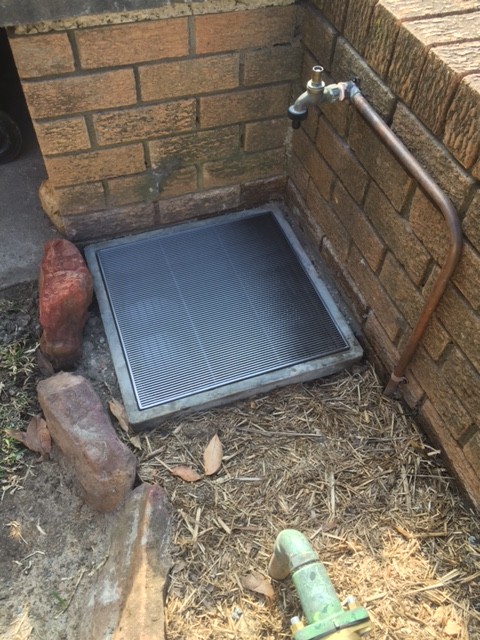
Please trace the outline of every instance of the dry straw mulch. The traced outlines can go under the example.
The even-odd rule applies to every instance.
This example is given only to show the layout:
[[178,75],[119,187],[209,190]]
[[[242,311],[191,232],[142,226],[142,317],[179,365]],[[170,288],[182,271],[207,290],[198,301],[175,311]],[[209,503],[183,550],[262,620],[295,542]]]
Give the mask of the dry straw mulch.
[[[464,640],[480,638],[480,534],[476,517],[463,502],[441,464],[439,454],[424,439],[399,403],[382,397],[381,387],[372,367],[359,367],[355,371],[312,383],[293,386],[234,405],[169,422],[162,431],[143,436],[140,458],[140,478],[165,485],[174,508],[174,565],[167,601],[167,636],[176,640],[211,639],[289,639],[289,618],[299,613],[299,604],[290,580],[273,584],[275,598],[268,598],[243,586],[245,576],[255,573],[265,577],[276,535],[284,528],[297,528],[309,538],[322,559],[341,598],[352,593],[369,610],[373,625],[371,640],[451,638]],[[212,435],[218,434],[225,450],[220,473],[191,484],[171,475],[167,468],[185,464],[202,473],[203,452]]]

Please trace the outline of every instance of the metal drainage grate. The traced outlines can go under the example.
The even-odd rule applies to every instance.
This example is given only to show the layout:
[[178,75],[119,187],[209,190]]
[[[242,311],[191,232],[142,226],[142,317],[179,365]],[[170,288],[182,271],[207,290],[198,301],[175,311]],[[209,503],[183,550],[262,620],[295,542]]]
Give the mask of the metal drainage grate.
[[137,425],[182,409],[217,404],[225,399],[273,387],[289,381],[322,376],[322,364],[332,373],[332,355],[337,354],[338,369],[361,357],[361,350],[279,212],[263,211],[230,215],[91,246],[86,252],[125,403],[131,422]]

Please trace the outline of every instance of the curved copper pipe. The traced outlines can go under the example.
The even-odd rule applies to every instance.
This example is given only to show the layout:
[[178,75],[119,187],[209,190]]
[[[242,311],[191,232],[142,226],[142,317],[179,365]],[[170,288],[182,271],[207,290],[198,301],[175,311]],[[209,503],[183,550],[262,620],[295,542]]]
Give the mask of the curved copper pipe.
[[461,225],[455,208],[445,194],[417,161],[406,147],[379,116],[356,87],[350,93],[350,100],[365,120],[407,171],[417,182],[426,194],[441,212],[447,224],[450,237],[450,244],[447,256],[433,287],[425,303],[418,320],[394,368],[389,381],[384,391],[385,396],[391,395],[396,389],[399,383],[404,380],[404,373],[417,348],[418,344],[424,333],[430,319],[437,306],[456,267],[460,258],[463,241]]

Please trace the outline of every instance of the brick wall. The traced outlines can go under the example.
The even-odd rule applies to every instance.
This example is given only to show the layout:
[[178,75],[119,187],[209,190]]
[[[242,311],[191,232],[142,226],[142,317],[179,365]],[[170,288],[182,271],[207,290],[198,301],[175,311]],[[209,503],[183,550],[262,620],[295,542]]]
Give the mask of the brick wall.
[[[313,63],[324,65],[330,78],[339,81],[358,77],[366,97],[450,197],[462,219],[465,244],[461,262],[407,372],[409,383],[399,391],[442,450],[475,504],[480,505],[480,108],[480,8],[477,0],[339,0],[334,3],[318,0],[300,2],[300,31],[304,48],[303,83],[309,78]],[[310,110],[309,118],[294,136],[289,172],[288,200],[335,274],[361,325],[371,354],[384,372],[390,372],[421,310],[422,305],[446,253],[448,239],[443,218],[354,109],[344,103]]]
[[255,1],[255,9],[208,14],[209,2],[197,7],[206,14],[166,17],[102,26],[104,15],[97,26],[91,19],[22,28],[10,34],[11,45],[49,177],[41,189],[42,204],[56,225],[70,238],[80,240],[145,229],[186,218],[259,204],[273,197],[282,198],[286,185],[285,144],[289,124],[284,117],[291,93],[291,83],[300,73],[301,49],[295,38],[295,7],[287,0],[266,3]]

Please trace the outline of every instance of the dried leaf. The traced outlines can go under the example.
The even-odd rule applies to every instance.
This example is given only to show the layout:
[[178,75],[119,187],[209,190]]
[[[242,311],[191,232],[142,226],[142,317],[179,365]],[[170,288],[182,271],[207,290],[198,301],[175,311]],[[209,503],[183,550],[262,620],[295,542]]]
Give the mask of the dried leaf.
[[130,427],[124,406],[121,403],[114,399],[109,401],[109,408],[111,412],[117,420],[122,430],[126,433],[128,433]]
[[269,580],[257,572],[253,572],[253,573],[240,577],[240,581],[243,587],[250,590],[265,596],[268,599],[272,600],[274,597],[274,591],[272,586]]
[[454,620],[453,619],[449,619],[446,624],[444,629],[444,633],[449,636],[460,636],[462,629],[460,625]]
[[183,480],[187,482],[195,482],[201,479],[203,477],[193,469],[187,466],[183,465],[179,465],[171,468],[169,470],[172,475],[179,477]]
[[217,434],[210,441],[204,452],[204,465],[205,475],[209,476],[217,473],[221,466],[223,455],[223,446]]
[[51,452],[51,437],[45,421],[39,414],[35,416],[33,416],[25,432],[17,430],[6,430],[6,433],[11,437],[19,441],[32,451],[40,454],[42,460],[48,458]]
[[129,442],[136,448],[140,450],[142,449],[141,440],[139,435],[129,438]]

